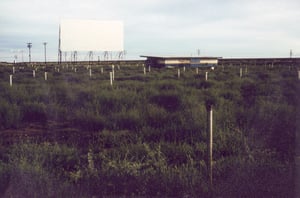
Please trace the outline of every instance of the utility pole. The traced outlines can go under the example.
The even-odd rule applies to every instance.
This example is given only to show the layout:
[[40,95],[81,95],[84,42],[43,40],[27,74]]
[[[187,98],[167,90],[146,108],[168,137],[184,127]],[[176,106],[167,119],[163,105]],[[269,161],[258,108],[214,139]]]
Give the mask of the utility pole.
[[44,48],[44,52],[45,64],[46,66],[46,48],[47,42],[43,42]]
[[23,52],[25,51],[21,50],[22,58],[22,62],[24,62]]
[[32,43],[27,43],[27,46],[29,50],[29,63],[31,63],[31,51]]

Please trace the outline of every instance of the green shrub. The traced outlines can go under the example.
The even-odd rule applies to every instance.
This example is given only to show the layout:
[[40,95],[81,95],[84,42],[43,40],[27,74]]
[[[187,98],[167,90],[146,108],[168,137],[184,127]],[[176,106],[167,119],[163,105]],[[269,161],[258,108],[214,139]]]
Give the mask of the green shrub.
[[21,111],[22,111],[22,120],[25,122],[38,122],[44,124],[47,122],[48,118],[47,112],[46,109],[46,105],[42,103],[34,102],[30,102],[24,104]]
[[0,128],[15,128],[19,126],[21,122],[21,114],[20,109],[17,105],[8,103],[7,101],[0,99]]
[[168,163],[168,165],[172,166],[173,165],[179,165],[186,164],[188,163],[190,158],[193,157],[194,153],[193,154],[193,149],[190,145],[186,144],[182,144],[166,143],[162,143],[161,145],[161,149],[162,153],[166,156],[166,159]]
[[70,118],[73,125],[74,126],[84,130],[93,131],[99,131],[103,129],[105,125],[104,122],[104,118],[100,115],[93,113],[95,112],[81,110],[77,110],[74,115]]
[[173,93],[162,93],[158,95],[155,95],[151,96],[149,100],[150,102],[159,106],[162,107],[168,111],[172,112],[180,110],[182,106],[182,101],[180,95]]

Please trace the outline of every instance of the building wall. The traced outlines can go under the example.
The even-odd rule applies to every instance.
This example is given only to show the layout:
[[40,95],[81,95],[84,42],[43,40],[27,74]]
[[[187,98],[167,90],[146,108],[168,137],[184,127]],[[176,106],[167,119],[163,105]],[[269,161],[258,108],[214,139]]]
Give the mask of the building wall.
[[152,65],[155,67],[206,67],[213,66],[218,64],[218,58],[211,58],[191,57],[181,57],[175,58],[177,57],[172,58],[156,57],[148,57],[147,56],[146,65]]
[[179,64],[177,65],[184,64],[190,64],[190,60],[186,59],[181,59],[183,60],[179,59],[172,59],[174,60],[170,59],[169,60],[165,60],[164,63],[164,64],[168,65],[169,64]]
[[218,64],[218,59],[200,59],[200,64]]

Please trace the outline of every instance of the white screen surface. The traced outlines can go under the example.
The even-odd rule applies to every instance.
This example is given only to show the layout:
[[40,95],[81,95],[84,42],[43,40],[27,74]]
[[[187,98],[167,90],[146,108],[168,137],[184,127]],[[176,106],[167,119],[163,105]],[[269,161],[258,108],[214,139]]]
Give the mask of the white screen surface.
[[86,20],[80,20],[67,19],[61,20],[60,27],[60,47],[61,51],[123,51],[123,23],[120,21],[108,21]]

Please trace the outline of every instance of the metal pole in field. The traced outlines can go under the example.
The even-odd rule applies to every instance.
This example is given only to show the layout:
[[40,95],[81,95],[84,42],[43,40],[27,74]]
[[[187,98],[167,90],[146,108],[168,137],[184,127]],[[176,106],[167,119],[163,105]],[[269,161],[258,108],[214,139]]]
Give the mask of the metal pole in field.
[[35,70],[33,70],[33,77],[34,79],[36,75],[35,74]]
[[300,69],[298,72],[298,78],[300,81]]
[[208,72],[205,72],[205,79],[207,82],[208,78]]
[[101,74],[103,74],[103,67],[101,67]]
[[180,78],[180,69],[178,67],[178,73],[177,71],[178,75],[178,78]]
[[151,70],[151,66],[149,65],[148,70],[149,74]]
[[110,73],[110,83],[112,87],[113,83],[113,75],[112,77],[113,73],[111,71]]
[[186,71],[186,67],[184,65],[183,71],[185,72]]
[[209,105],[205,108],[207,108],[207,169],[208,175],[209,187],[209,191],[211,194],[213,189],[212,176],[212,158],[213,140],[213,112],[212,107],[213,106]]
[[13,74],[15,74],[15,67],[13,65]]
[[199,74],[199,68],[197,66],[196,70],[196,74]]
[[44,75],[45,81],[47,81],[47,73],[46,71]]
[[112,65],[112,79],[114,82],[114,65]]
[[13,75],[10,75],[10,85],[12,88],[12,79]]
[[144,75],[146,75],[146,67],[144,67]]
[[240,69],[240,77],[241,79],[243,74],[242,71],[242,66]]
[[89,72],[89,76],[92,77],[92,69],[90,67]]

